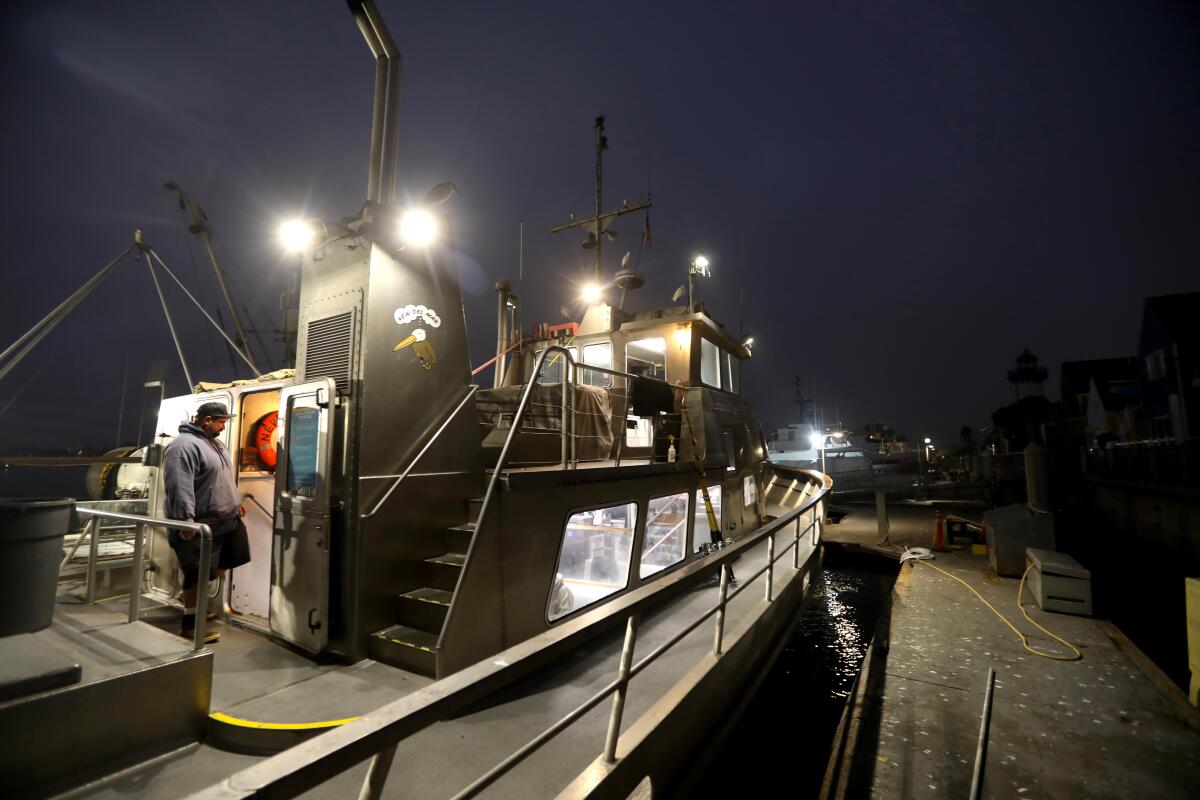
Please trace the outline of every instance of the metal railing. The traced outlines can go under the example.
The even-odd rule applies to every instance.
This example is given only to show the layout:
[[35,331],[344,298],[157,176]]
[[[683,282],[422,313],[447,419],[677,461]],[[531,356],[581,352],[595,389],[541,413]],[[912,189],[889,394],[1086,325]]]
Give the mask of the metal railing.
[[81,507],[77,506],[76,513],[90,517],[81,535],[89,538],[89,557],[88,561],[86,599],[89,604],[95,601],[95,578],[99,544],[98,531],[100,518],[135,523],[134,547],[131,565],[128,622],[136,622],[140,614],[141,586],[141,568],[143,553],[145,528],[147,524],[195,532],[201,536],[201,546],[197,591],[196,621],[193,649],[197,651],[203,649],[206,631],[209,574],[211,565],[212,530],[208,524],[196,523]]
[[[829,478],[813,472],[793,470],[808,479],[804,495],[794,509],[762,526],[737,544],[725,548],[654,583],[643,586],[598,609],[531,640],[522,643],[332,731],[250,767],[195,796],[213,800],[250,797],[295,797],[366,760],[370,762],[359,796],[360,800],[380,797],[398,744],[507,683],[502,674],[522,675],[542,664],[537,656],[573,650],[589,628],[604,618],[625,615],[626,637],[619,658],[616,678],[456,795],[455,800],[474,797],[609,697],[614,698],[602,754],[611,763],[617,751],[627,691],[632,680],[711,618],[715,618],[712,654],[719,658],[723,653],[727,605],[765,575],[764,601],[773,602],[775,565],[792,551],[793,580],[814,562],[799,563],[801,538],[811,532],[813,545],[819,541],[821,529],[820,506],[832,484]],[[716,572],[721,573],[717,602],[637,662],[632,660],[641,613],[661,600],[664,587],[688,588]],[[766,540],[768,549],[766,564],[731,591],[731,562]],[[774,541],[780,532],[788,534],[789,544],[777,553]]]
[[[561,404],[562,454],[562,465],[565,470],[574,466],[574,437],[570,437],[570,453],[568,449],[569,426],[573,429],[573,402],[567,400],[573,393],[576,368],[576,363],[567,348],[557,345],[551,345],[539,353],[530,377],[523,390],[510,428],[491,474],[475,524],[475,531],[481,531],[487,516],[499,477],[502,473],[509,452],[527,409],[532,391],[537,387],[548,356],[552,353],[560,353],[564,360],[561,382],[562,392]],[[473,536],[468,546],[463,568],[459,573],[454,592],[456,597],[471,561],[477,538]],[[456,615],[459,604],[451,602],[436,647],[442,649],[445,634]],[[603,374],[630,379],[657,380],[594,366],[585,367]]]
[[373,518],[413,469],[462,409],[475,394],[479,387],[475,384],[471,385],[463,398],[450,414],[446,416],[433,435],[429,437],[425,444],[370,511],[361,515],[361,519],[365,520]]

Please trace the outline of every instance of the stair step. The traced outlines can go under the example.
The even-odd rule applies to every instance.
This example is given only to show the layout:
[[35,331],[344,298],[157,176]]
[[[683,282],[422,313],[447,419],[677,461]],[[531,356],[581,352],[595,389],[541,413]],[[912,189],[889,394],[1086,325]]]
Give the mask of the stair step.
[[425,586],[452,592],[455,588],[465,560],[465,555],[461,553],[450,552],[424,559]]
[[477,520],[483,505],[484,497],[479,497],[466,499],[467,505],[468,519]]
[[456,553],[467,553],[474,537],[475,528],[474,523],[465,523],[465,524],[453,526],[445,529],[443,540],[448,551]]
[[397,622],[408,627],[436,635],[441,632],[453,595],[451,591],[430,587],[422,587],[398,595],[396,601]]
[[373,633],[369,639],[369,651],[372,658],[395,667],[436,678],[436,647],[438,635],[401,625],[395,625]]
[[460,525],[452,526],[447,530],[457,531],[474,532],[476,528],[476,522],[469,522]]

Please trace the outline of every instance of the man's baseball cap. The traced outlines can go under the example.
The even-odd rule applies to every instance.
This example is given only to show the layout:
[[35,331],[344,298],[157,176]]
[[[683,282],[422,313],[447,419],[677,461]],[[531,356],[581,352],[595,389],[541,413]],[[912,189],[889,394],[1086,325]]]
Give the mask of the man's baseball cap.
[[231,416],[228,412],[225,404],[218,402],[205,402],[198,407],[195,414],[196,420],[202,420],[207,417],[218,418],[228,418]]

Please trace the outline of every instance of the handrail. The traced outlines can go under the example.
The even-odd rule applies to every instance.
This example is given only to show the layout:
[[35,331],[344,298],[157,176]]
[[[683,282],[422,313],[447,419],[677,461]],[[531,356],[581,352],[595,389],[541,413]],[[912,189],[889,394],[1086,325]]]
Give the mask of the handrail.
[[[553,352],[561,353],[565,361],[561,384],[563,388],[562,407],[563,426],[562,435],[567,436],[567,420],[568,387],[573,389],[577,365],[567,348],[559,345],[550,345],[539,353],[529,380],[524,387],[510,428],[493,469],[475,525],[475,531],[481,531],[490,507],[495,488],[514,438],[519,430],[532,390],[537,386],[547,358]],[[584,367],[617,377],[657,381],[671,387],[668,382],[594,366]],[[451,603],[437,643],[438,651],[442,649],[445,632],[456,615],[458,603]],[[459,572],[454,593],[455,597],[466,572],[465,565],[470,564],[477,537],[472,537],[464,559],[464,569]],[[564,455],[566,450],[564,437]]]
[[[627,622],[627,631],[618,671],[619,677],[556,722],[460,792],[453,796],[453,800],[467,800],[478,795],[576,720],[603,701],[605,697],[615,694],[604,754],[607,761],[613,763],[620,731],[625,692],[630,681],[714,615],[718,616],[714,647],[714,654],[720,656],[725,606],[762,575],[767,575],[765,602],[772,602],[773,572],[775,564],[794,548],[799,552],[801,515],[812,509],[812,519],[802,533],[820,529],[817,511],[820,501],[833,485],[828,476],[822,476],[824,486],[798,509],[763,526],[730,550],[740,552],[756,545],[766,537],[768,545],[767,564],[739,584],[732,593],[728,593],[730,569],[727,563],[731,556],[727,551],[719,560],[721,579],[718,602],[654,649],[635,664],[630,665],[636,637],[638,613],[630,613]],[[774,552],[775,533],[793,520],[796,524],[794,540],[780,553]]]
[[478,385],[472,384],[463,398],[455,408],[445,419],[434,434],[429,439],[404,470],[396,479],[386,492],[369,512],[361,515],[360,519],[367,520],[373,518],[411,471],[460,411],[474,395],[478,389]]
[[[141,567],[145,525],[149,524],[199,533],[201,538],[201,548],[198,575],[196,618],[193,650],[198,651],[204,648],[212,539],[213,535],[211,527],[206,524],[94,509],[76,506],[75,510],[77,514],[99,518],[137,523],[130,577],[130,599],[128,620],[131,624],[138,619],[141,593]],[[88,524],[93,527],[92,536],[92,551],[89,559],[88,574],[88,597],[93,599],[98,519],[92,519]]]
[[[561,626],[479,662],[425,688],[394,701],[354,721],[251,766],[194,795],[211,800],[258,797],[294,797],[370,759],[378,767],[399,742],[453,714],[513,679],[509,675],[525,675],[542,664],[546,655],[573,651],[596,623],[618,616],[635,616],[662,600],[661,592],[669,586],[680,589],[692,586],[718,570],[723,574],[718,605],[707,610],[700,621],[689,625],[689,633],[716,613],[719,627],[723,621],[730,562],[794,522],[797,539],[801,534],[800,517],[813,511],[813,519],[804,531],[820,529],[819,515],[814,512],[833,486],[830,478],[811,471],[776,467],[808,477],[809,485],[820,480],[820,488],[796,507],[753,532],[743,540],[620,597],[601,608],[589,611]],[[677,634],[515,753],[528,755],[546,742],[608,696],[619,691],[650,662],[687,635]],[[369,774],[372,788],[380,785],[383,777],[373,768]],[[713,654],[720,656],[720,626]],[[790,547],[772,558],[770,563],[780,560]],[[743,581],[744,588],[752,578]]]

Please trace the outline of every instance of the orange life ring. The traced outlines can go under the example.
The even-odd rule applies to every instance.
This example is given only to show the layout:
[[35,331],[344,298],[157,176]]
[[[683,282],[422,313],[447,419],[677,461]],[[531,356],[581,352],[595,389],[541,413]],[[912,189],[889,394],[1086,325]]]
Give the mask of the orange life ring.
[[254,426],[254,438],[256,458],[261,468],[267,471],[274,472],[277,463],[276,434],[278,420],[276,411],[272,411],[259,419]]

